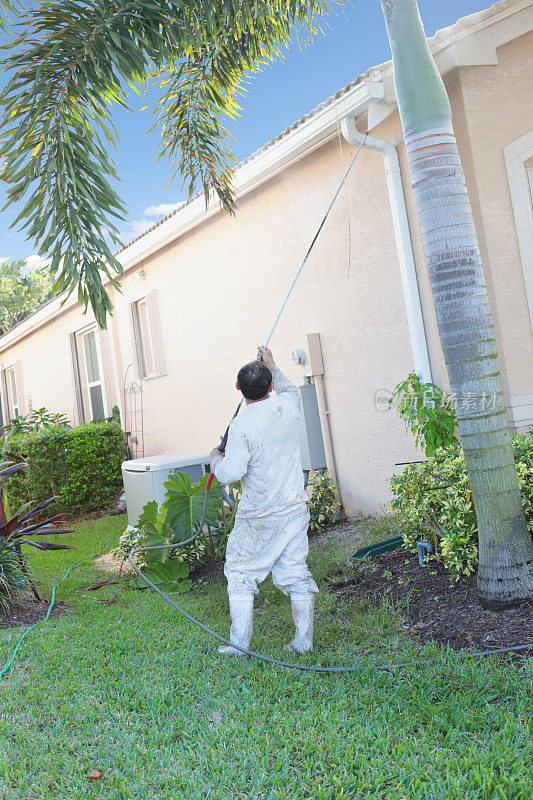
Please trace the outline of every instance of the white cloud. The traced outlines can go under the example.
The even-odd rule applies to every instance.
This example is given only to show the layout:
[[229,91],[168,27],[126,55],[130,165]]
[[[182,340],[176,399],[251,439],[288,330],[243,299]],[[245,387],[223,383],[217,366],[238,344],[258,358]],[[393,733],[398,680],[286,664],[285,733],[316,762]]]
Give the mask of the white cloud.
[[26,258],[26,270],[29,270],[46,266],[50,263],[50,259],[45,259],[37,254],[32,254]]
[[150,217],[156,217],[165,216],[170,213],[179,209],[183,205],[183,201],[178,203],[163,203],[158,205],[154,205],[150,206],[144,210],[143,215]]
[[146,218],[142,218],[137,220],[133,220],[126,224],[128,226],[120,231],[120,236],[125,245],[126,245],[138,236],[145,232],[150,227],[154,224],[154,221]]
[[143,219],[133,220],[130,224],[130,231],[133,236],[137,236],[143,233],[150,227],[154,224],[153,220],[142,218]]
[[141,218],[128,222],[127,227],[122,230],[120,235],[125,244],[144,233],[147,229],[156,224],[158,218],[164,217],[172,212],[177,210],[183,206],[184,201],[177,203],[165,203],[150,206],[145,209]]

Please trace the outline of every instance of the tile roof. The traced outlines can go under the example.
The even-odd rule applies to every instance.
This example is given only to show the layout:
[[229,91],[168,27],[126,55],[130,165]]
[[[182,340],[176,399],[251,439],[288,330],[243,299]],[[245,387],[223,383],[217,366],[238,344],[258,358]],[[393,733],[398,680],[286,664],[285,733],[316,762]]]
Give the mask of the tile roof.
[[[237,164],[235,171],[252,161],[271,147],[283,139],[321,111],[329,106],[364,80],[391,67],[391,60],[370,68],[366,72],[358,76],[299,119]],[[462,18],[452,25],[437,31],[434,36],[428,38],[430,45],[436,46],[453,35],[488,19],[506,8],[517,4],[517,0],[499,0],[488,8]],[[142,238],[176,214],[199,197],[202,193],[200,192],[187,200],[182,202],[179,206],[129,241],[130,242],[114,254],[117,255]]]

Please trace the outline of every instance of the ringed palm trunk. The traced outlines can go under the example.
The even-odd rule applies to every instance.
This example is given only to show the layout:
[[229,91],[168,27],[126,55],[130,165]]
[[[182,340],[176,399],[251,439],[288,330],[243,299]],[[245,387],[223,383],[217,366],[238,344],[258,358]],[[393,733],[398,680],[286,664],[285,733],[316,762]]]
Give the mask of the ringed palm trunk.
[[381,0],[393,57],[395,87],[408,158],[416,207],[429,274],[440,337],[452,391],[457,398],[469,398],[469,402],[458,402],[458,423],[475,506],[479,533],[478,595],[485,606],[502,607],[533,596],[533,544],[526,524],[519,491],[497,355],[494,331],[481,258],[467,189],[452,125],[451,109],[445,88],[427,44],[416,0]]

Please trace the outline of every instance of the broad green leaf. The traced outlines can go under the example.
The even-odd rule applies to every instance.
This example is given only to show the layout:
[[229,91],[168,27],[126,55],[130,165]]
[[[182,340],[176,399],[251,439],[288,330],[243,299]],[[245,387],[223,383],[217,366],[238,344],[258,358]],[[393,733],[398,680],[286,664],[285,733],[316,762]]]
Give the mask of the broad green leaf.
[[[163,564],[152,564],[148,565],[144,573],[148,579],[158,587],[167,591],[177,591],[181,592],[188,591],[192,585],[192,581],[186,580],[189,573],[189,569],[188,565],[174,560],[169,560]],[[147,588],[146,584],[140,577],[129,581],[129,586],[140,589]]]
[[[166,511],[166,519],[172,530],[172,541],[177,542],[190,538],[195,532],[202,516],[207,476],[203,477],[198,485],[193,486],[189,475],[185,473],[173,473],[164,484],[167,494],[167,499],[164,504]],[[216,524],[220,506],[221,490],[220,484],[214,480],[208,493],[206,523],[212,525]]]

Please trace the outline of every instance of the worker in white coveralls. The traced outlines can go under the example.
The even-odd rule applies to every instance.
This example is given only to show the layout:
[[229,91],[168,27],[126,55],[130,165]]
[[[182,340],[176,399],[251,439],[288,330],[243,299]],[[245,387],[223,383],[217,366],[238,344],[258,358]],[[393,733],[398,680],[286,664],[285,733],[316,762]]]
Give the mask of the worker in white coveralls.
[[[309,515],[300,455],[299,434],[299,392],[275,364],[271,350],[261,347],[256,361],[246,365],[239,371],[236,386],[245,398],[245,407],[231,423],[225,454],[214,448],[210,455],[212,471],[221,484],[231,484],[241,480],[242,492],[233,529],[228,540],[224,573],[227,579],[231,621],[230,641],[245,649],[249,648],[252,633],[254,596],[258,591],[258,586],[271,571],[274,585],[290,597],[295,636],[288,648],[300,653],[313,649],[314,596],[318,588],[307,567]],[[239,656],[242,652],[230,646],[221,646],[218,652]]]

